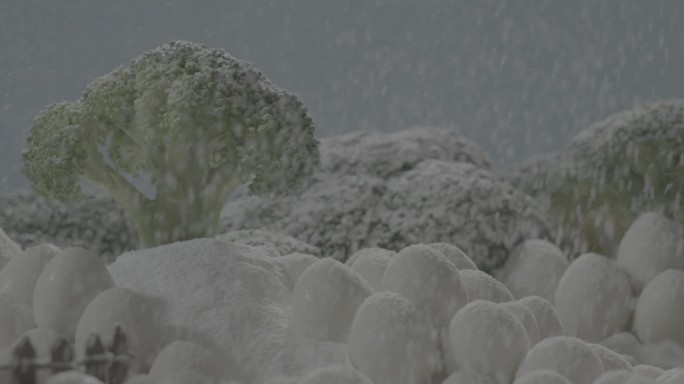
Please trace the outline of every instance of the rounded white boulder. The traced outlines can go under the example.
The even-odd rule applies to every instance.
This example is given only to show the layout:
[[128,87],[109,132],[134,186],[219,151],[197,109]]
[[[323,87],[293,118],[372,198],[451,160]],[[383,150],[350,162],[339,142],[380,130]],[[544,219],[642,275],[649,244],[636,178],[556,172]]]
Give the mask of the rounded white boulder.
[[478,270],[461,270],[459,272],[461,279],[467,290],[470,301],[481,300],[492,301],[490,302],[498,303],[509,302],[514,300],[513,296],[504,285],[493,277],[486,273]]
[[15,257],[21,253],[21,247],[15,242],[0,228],[0,270]]
[[515,380],[513,384],[573,384],[568,379],[556,372],[552,370],[544,369],[546,370],[537,370],[529,372],[519,378]]
[[663,271],[650,281],[643,290],[637,302],[633,325],[633,330],[637,337],[644,343],[653,343],[669,339],[684,345],[684,332],[682,324],[684,324],[684,271],[674,270]]
[[612,350],[602,345],[590,343],[590,346],[594,352],[600,359],[602,363],[605,372],[617,370],[621,370],[632,371],[632,366],[623,356]]
[[530,347],[536,345],[541,339],[538,325],[533,313],[529,308],[519,301],[515,301],[513,302],[501,303],[500,305],[512,312],[514,316],[518,319],[525,329],[530,343]]
[[99,293],[115,285],[102,260],[86,249],[77,247],[63,249],[46,264],[37,281],[34,292],[33,309],[36,324],[42,328],[50,329],[62,335],[70,340],[74,339],[78,321],[89,302]]
[[0,273],[0,294],[5,294],[14,298],[16,301],[32,308],[34,291],[38,279],[46,264],[59,252],[60,249],[50,244],[44,244],[28,248],[10,261]]
[[400,294],[413,302],[419,312],[428,316],[437,329],[447,326],[455,313],[469,301],[468,293],[455,266],[444,256],[438,251],[425,244],[415,244],[403,249],[395,255],[386,270],[382,278],[380,289],[384,291],[392,291]]
[[457,246],[452,244],[441,242],[443,243],[433,243],[429,244],[429,246],[441,252],[447,259],[453,263],[458,270],[462,270],[466,269],[471,270],[478,270],[476,265],[466,254],[466,253]]
[[288,285],[291,291],[293,289],[300,275],[310,266],[320,259],[312,255],[301,253],[292,253],[283,256],[275,257],[274,261],[283,266],[288,276]]
[[552,304],[546,299],[536,296],[529,296],[518,300],[530,310],[536,319],[540,335],[540,339],[556,336],[563,336],[564,332],[563,327],[556,311]]
[[617,264],[626,271],[630,278],[634,291],[638,294],[650,280],[663,271],[670,269],[684,270],[684,240],[681,225],[660,213],[649,212],[643,214],[634,221],[623,236],[619,245],[617,253]]
[[471,370],[460,370],[462,371],[457,371],[451,374],[442,384],[497,384],[494,380],[487,376],[477,371]]
[[426,382],[436,368],[435,360],[439,357],[437,343],[432,333],[432,327],[428,320],[419,312],[411,301],[394,292],[380,292],[372,295],[360,306],[353,321],[347,346],[350,360],[354,367],[367,375],[374,383],[419,384]]
[[75,347],[77,356],[84,356],[86,344],[91,334],[96,334],[107,339],[111,338],[117,325],[121,327],[127,338],[129,351],[133,353],[135,357],[134,367],[149,367],[153,360],[159,345],[156,337],[159,324],[154,323],[160,316],[155,310],[155,305],[145,298],[130,289],[113,287],[98,294],[88,305],[84,311],[78,323],[75,339]]
[[525,356],[530,346],[526,331],[521,324],[509,310],[489,301],[478,300],[465,305],[453,318],[448,329],[449,347],[453,360],[453,365],[458,370],[476,370],[485,374],[499,382],[511,382],[518,366]]
[[602,363],[600,359],[586,342],[576,338],[567,336],[558,336],[545,339],[530,349],[518,369],[516,378],[519,378],[528,373],[537,370],[542,370],[547,369],[555,371],[566,378],[574,384],[591,384],[604,373]]
[[390,251],[375,248],[375,251],[371,252],[370,251],[360,254],[351,265],[351,268],[369,284],[373,291],[379,291],[383,275],[392,259],[395,253]]
[[566,335],[573,336],[592,342],[598,342],[614,334],[619,333],[628,329],[632,319],[633,298],[628,276],[611,260],[604,256],[589,253],[581,256],[572,263],[561,279],[555,294],[554,304]]
[[80,371],[73,370],[61,372],[51,377],[44,384],[104,384],[100,380],[92,376],[86,374]]
[[174,377],[186,371],[199,372],[209,377],[218,378],[220,374],[219,360],[217,361],[215,354],[210,350],[193,342],[177,340],[169,344],[160,351],[149,370],[149,375],[154,378],[161,379]]
[[14,300],[15,299],[4,294],[0,294],[0,348],[5,348],[14,344],[24,332],[34,328],[34,317],[30,308]]
[[503,266],[494,274],[508,289],[513,295],[517,299],[529,296],[539,296],[551,301],[559,282],[569,264],[563,252],[556,246],[548,241],[537,239],[528,239],[514,249]]
[[296,282],[291,298],[291,323],[294,329],[300,333],[320,341],[345,342],[349,332],[352,321],[358,308],[365,299],[372,294],[372,290],[365,281],[349,267],[331,258],[325,258],[319,260],[304,271]]
[[299,383],[302,384],[373,384],[367,376],[358,370],[343,365],[339,365],[330,365],[316,369],[303,377]]

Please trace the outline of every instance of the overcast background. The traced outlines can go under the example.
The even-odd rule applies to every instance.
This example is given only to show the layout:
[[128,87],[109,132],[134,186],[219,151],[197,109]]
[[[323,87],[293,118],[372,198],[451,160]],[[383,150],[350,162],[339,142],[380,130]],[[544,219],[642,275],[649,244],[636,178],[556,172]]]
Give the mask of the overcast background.
[[29,186],[21,175],[20,154],[35,114],[48,103],[79,98],[86,84],[145,51],[177,38],[223,48],[236,57],[253,63],[278,85],[298,94],[313,114],[320,136],[357,130],[393,131],[416,125],[453,126],[488,150],[498,166],[561,148],[573,134],[594,121],[639,102],[684,96],[684,0],[629,0],[354,0],[205,1],[131,0],[0,0],[0,194]]

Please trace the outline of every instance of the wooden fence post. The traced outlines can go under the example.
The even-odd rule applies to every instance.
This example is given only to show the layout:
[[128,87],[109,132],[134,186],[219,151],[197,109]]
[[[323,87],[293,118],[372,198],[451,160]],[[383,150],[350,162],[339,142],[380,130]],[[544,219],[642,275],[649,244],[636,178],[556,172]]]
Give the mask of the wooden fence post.
[[75,357],[74,352],[70,344],[63,338],[58,338],[54,343],[51,348],[50,363],[50,367],[52,370],[53,374],[68,370],[73,369],[72,363]]
[[91,334],[87,340],[86,345],[85,371],[85,373],[98,379],[105,383],[108,383],[108,364],[106,356],[106,350],[100,337],[96,334]]
[[121,384],[125,382],[128,376],[129,370],[129,360],[127,359],[128,355],[128,342],[127,337],[120,326],[116,325],[113,337],[109,349],[112,354],[114,359],[109,367],[109,384]]
[[36,357],[36,352],[28,337],[24,336],[18,343],[13,350],[13,356],[12,360],[13,370],[13,378],[14,384],[35,384],[36,380],[36,368],[33,361]]

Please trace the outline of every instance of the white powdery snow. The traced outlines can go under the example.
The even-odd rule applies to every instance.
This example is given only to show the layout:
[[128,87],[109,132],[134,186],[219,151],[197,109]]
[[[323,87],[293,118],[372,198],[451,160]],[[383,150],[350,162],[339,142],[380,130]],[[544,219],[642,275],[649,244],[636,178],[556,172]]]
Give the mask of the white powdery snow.
[[45,244],[28,248],[24,251],[12,259],[0,272],[0,294],[8,295],[24,305],[28,306],[32,308],[33,304],[33,298],[35,286],[40,275],[46,264],[59,252],[59,248],[49,244]]
[[504,284],[517,300],[528,296],[539,296],[552,301],[559,282],[569,264],[565,256],[559,248],[546,240],[530,239],[517,246],[502,267],[493,274],[496,278]]
[[344,361],[345,351],[343,346],[330,343],[317,343],[300,336],[290,329],[289,316],[290,291],[286,272],[274,259],[251,247],[212,239],[197,239],[124,254],[108,268],[118,287],[131,289],[144,296],[159,300],[166,308],[160,321],[168,340],[180,339],[193,342],[215,351],[223,366],[225,377],[246,383],[261,382],[269,378],[279,376],[298,377],[321,365]]
[[412,384],[421,384],[427,382],[436,368],[436,362],[438,358],[437,342],[433,336],[432,327],[425,317],[421,315],[411,301],[394,292],[381,292],[371,295],[360,307],[352,324],[348,345],[349,356],[354,367],[364,373],[375,383]]
[[684,270],[684,235],[681,225],[659,213],[650,212],[641,215],[632,224],[624,235],[620,243],[617,254],[617,264],[627,272],[630,277],[635,292],[640,292],[649,281],[661,272],[670,269]]
[[459,274],[463,283],[467,290],[470,301],[479,300],[484,300],[499,303],[509,302],[514,300],[513,296],[504,285],[493,277],[484,272],[477,270],[460,270]]
[[526,332],[522,325],[510,311],[492,302],[478,300],[470,303],[458,311],[451,321],[448,332],[449,348],[453,360],[452,364],[446,363],[447,367],[453,365],[458,370],[476,370],[483,373],[499,382],[511,382],[518,366],[525,356],[530,346]]
[[560,374],[569,380],[572,384],[591,384],[604,373],[602,362],[587,343],[577,338],[566,336],[558,336],[545,339],[533,347],[529,351],[520,365],[516,374],[516,379],[524,375],[535,370],[546,369],[552,370]]
[[593,384],[652,384],[653,382],[631,371],[625,370],[614,370],[606,372],[597,379]]
[[684,383],[684,367],[676,368],[666,371],[657,378],[656,382],[659,384],[679,384]]
[[546,299],[536,296],[530,296],[517,300],[530,310],[536,319],[540,335],[540,339],[556,336],[560,336],[564,335],[563,327],[553,305]]
[[633,371],[638,374],[644,377],[655,380],[665,372],[665,370],[661,368],[645,364],[641,364],[633,367]]
[[104,264],[103,260],[86,249],[77,247],[69,247],[61,250],[44,266],[35,286],[33,301],[33,311],[36,325],[42,328],[50,329],[72,341],[75,336],[78,321],[89,302],[101,292],[114,286],[113,281]]
[[611,335],[627,330],[631,324],[634,304],[629,278],[611,259],[595,254],[584,254],[574,261],[566,271],[559,283],[554,298],[554,304],[566,335],[573,336],[592,342],[598,342]]
[[440,252],[425,244],[415,244],[401,250],[392,259],[382,277],[379,290],[397,292],[413,302],[419,312],[428,317],[437,329],[447,326],[458,310],[468,303],[469,299],[466,289],[459,276],[459,272],[451,262]]
[[682,324],[684,324],[684,271],[671,269],[660,273],[649,282],[643,290],[637,302],[634,318],[633,329],[637,337],[644,343],[652,343],[670,339],[684,346],[684,332]]
[[232,231],[215,237],[219,240],[238,243],[255,247],[270,246],[276,249],[279,255],[285,255],[293,253],[299,253],[308,254],[317,257],[321,257],[321,252],[319,248],[313,245],[309,244],[287,235],[261,229],[252,229],[248,230],[242,230]]
[[349,267],[331,258],[323,258],[311,265],[301,274],[294,287],[291,299],[291,323],[294,330],[319,341],[346,342],[351,325],[358,308],[365,299],[372,294],[372,289],[360,276]]

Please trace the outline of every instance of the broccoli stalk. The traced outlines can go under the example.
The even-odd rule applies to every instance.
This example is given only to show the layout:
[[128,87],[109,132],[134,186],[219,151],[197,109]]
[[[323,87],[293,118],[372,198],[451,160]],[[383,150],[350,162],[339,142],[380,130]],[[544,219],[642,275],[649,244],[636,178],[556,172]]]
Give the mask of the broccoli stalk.
[[[28,139],[28,147],[23,154],[24,172],[38,193],[65,201],[77,198],[81,192],[81,180],[85,179],[107,191],[129,216],[137,227],[142,246],[147,247],[216,234],[221,211],[230,194],[240,185],[248,184],[250,194],[265,195],[282,194],[299,186],[313,171],[319,160],[318,143],[314,136],[313,121],[297,97],[272,85],[263,75],[247,63],[236,60],[223,51],[185,42],[172,42],[136,58],[131,64],[99,78],[88,86],[82,98],[75,102],[62,102],[47,106],[35,120]],[[155,188],[155,197],[148,197],[133,185],[125,175],[146,177]]]

